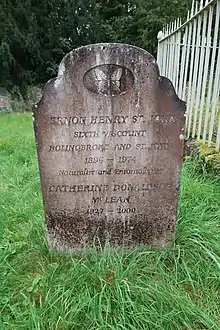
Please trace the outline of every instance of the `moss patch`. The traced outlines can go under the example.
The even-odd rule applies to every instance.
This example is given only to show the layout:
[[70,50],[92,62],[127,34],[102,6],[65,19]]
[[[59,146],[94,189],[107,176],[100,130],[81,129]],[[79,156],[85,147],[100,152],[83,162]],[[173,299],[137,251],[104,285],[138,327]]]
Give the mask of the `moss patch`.
[[215,144],[213,142],[209,147],[207,141],[205,142],[201,140],[197,141],[194,141],[193,143],[197,151],[196,162],[198,167],[204,172],[213,175],[219,175],[220,173],[220,152],[217,152],[215,148]]

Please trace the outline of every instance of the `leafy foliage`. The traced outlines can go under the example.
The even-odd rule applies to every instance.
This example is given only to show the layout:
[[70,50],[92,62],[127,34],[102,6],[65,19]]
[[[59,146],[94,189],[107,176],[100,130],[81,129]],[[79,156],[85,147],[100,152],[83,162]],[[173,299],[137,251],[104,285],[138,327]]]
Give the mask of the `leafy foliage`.
[[9,89],[17,85],[23,93],[28,84],[44,83],[56,74],[59,63],[64,55],[71,50],[80,46],[87,44],[101,42],[122,42],[136,45],[144,48],[156,55],[157,33],[165,23],[180,16],[185,16],[190,0],[184,0],[180,2],[176,0],[134,0],[130,1],[124,0],[67,0],[41,0],[37,1],[31,0],[2,0],[0,4],[0,85]]

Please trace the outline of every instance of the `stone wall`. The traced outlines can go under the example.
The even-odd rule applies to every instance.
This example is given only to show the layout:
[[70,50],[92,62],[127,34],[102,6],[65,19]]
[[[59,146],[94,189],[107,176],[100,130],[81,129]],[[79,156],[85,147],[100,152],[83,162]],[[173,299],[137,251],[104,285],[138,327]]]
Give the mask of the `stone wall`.
[[25,99],[19,92],[15,93],[11,93],[5,89],[4,88],[0,88],[0,112],[12,112],[10,111],[21,112],[32,111],[35,104],[39,102],[41,98],[42,94],[42,90],[41,87],[37,86],[29,86],[27,89],[26,95]]
[[11,96],[9,92],[5,89],[4,88],[0,88],[0,112],[10,112],[12,111],[11,100]]

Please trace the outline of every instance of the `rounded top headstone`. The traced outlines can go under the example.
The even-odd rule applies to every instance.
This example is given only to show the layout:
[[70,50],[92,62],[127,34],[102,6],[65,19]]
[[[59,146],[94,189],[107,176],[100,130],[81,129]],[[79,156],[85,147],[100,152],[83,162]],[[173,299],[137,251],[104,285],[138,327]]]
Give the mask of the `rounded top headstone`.
[[170,81],[159,75],[159,70],[154,57],[144,50],[134,46],[123,44],[111,43],[84,46],[74,50],[65,56],[60,65],[57,77],[47,83],[43,96],[34,113],[34,121],[45,213],[49,245],[61,251],[81,250],[95,242],[99,245],[108,243],[113,246],[145,244],[163,246],[169,243],[175,228],[180,169],[182,160],[184,112],[185,105],[177,96]]

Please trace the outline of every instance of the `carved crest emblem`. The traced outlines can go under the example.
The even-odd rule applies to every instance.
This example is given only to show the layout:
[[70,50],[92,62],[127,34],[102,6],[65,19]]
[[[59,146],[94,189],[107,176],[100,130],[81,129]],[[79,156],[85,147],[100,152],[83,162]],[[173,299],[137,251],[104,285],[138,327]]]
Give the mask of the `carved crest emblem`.
[[134,82],[134,78],[132,72],[128,69],[118,65],[114,65],[106,64],[104,65],[96,66],[85,73],[83,81],[85,86],[88,90],[100,94],[115,96],[126,92],[127,90],[131,88]]

